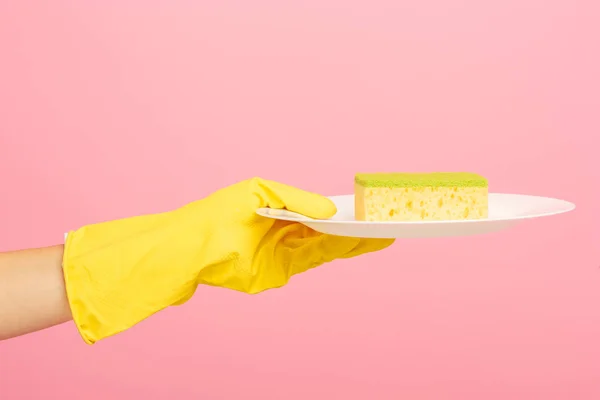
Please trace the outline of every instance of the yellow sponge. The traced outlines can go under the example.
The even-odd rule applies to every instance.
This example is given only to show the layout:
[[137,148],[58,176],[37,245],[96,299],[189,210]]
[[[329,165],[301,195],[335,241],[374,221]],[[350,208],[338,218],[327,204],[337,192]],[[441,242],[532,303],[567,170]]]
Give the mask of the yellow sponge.
[[478,174],[460,172],[456,173],[395,173],[355,174],[355,219],[365,221],[415,221],[438,220],[463,220],[488,218],[488,181]]

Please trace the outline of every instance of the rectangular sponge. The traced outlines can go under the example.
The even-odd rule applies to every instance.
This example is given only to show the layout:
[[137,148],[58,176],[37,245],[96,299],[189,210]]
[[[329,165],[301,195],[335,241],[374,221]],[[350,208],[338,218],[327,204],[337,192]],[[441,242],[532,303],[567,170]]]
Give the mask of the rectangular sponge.
[[456,173],[446,172],[436,173],[379,173],[375,174],[363,173],[355,175],[355,219],[363,221],[409,221],[482,219],[488,217],[488,181],[478,174],[460,172]]

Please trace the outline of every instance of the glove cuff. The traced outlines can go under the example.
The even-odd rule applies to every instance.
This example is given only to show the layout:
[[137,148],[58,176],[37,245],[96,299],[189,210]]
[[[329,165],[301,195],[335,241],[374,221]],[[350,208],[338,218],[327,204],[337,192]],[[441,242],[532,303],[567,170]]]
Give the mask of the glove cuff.
[[67,235],[63,257],[63,271],[67,295],[75,325],[84,341],[89,344],[124,331],[157,312],[174,304],[189,295],[195,288],[196,274],[186,263],[190,257],[182,247],[175,230],[171,228],[171,217],[167,214],[158,214],[86,226]]

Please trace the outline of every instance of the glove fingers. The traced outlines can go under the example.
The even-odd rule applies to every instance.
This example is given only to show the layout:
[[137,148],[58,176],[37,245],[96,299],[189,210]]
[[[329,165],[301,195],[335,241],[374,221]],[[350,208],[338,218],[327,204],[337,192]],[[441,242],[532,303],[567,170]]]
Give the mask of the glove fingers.
[[341,258],[350,258],[358,256],[362,254],[370,253],[379,251],[384,249],[392,245],[395,241],[395,239],[361,239],[357,246],[355,247]]
[[259,198],[261,203],[258,207],[268,207],[278,209],[285,209],[305,215],[311,218],[320,219],[327,219],[332,217],[337,211],[334,203],[328,198],[315,193],[305,191],[288,185],[273,181],[257,178],[250,180],[252,190]]
[[341,258],[345,255],[353,251],[360,243],[360,238],[349,237],[329,235],[323,235],[321,242],[315,250],[316,253],[321,252],[321,262],[330,262],[336,259]]
[[292,264],[293,268],[292,275],[303,272],[307,270],[336,259],[343,259],[355,257],[364,254],[380,251],[392,245],[396,241],[393,239],[365,239],[349,237],[328,235],[321,235],[317,237],[304,239],[305,243],[304,245],[296,247],[292,253]]
[[352,251],[360,242],[359,238],[346,237],[327,235],[320,235],[315,237],[306,239],[304,244],[294,249],[292,253],[291,266],[292,268],[291,275],[297,274],[344,256]]
[[178,306],[182,305],[191,299],[195,293],[196,288],[195,288],[189,292],[182,298],[173,304],[173,306]]

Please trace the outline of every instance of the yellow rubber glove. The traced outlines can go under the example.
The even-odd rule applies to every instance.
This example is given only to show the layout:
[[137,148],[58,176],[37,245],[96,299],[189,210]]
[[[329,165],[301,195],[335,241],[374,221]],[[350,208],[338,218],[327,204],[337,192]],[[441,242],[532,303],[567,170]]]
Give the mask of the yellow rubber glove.
[[351,257],[383,249],[392,244],[393,240],[372,240],[324,235],[298,223],[279,221],[258,216],[255,211],[259,207],[284,208],[315,218],[329,218],[336,213],[335,205],[327,198],[276,182],[254,178],[228,187],[173,211],[89,225],[68,234],[65,246],[63,265],[68,298],[76,325],[85,342],[89,344],[126,330],[151,315],[169,306],[182,304],[191,298],[199,284],[223,287],[252,294],[285,285],[292,276],[335,259]]

